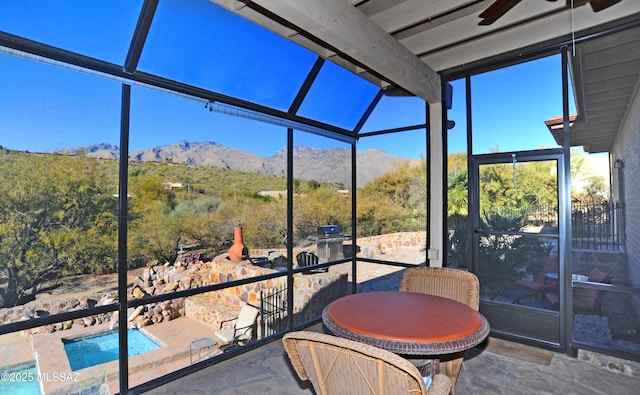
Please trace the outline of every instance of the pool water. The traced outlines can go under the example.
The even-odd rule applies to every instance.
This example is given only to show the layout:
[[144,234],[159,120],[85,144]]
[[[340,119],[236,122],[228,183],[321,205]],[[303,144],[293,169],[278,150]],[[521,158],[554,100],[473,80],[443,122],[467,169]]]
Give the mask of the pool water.
[[[119,341],[117,332],[112,332],[107,334],[70,341],[64,341],[64,346],[72,371],[74,371],[119,359]],[[132,356],[140,354],[160,348],[159,345],[140,331],[135,329],[130,329],[128,332],[128,356]]]
[[5,370],[0,370],[0,375],[2,375],[2,380],[0,380],[0,394],[23,395],[35,395],[41,393],[39,383],[37,380],[37,368],[33,365],[28,365],[22,367]]

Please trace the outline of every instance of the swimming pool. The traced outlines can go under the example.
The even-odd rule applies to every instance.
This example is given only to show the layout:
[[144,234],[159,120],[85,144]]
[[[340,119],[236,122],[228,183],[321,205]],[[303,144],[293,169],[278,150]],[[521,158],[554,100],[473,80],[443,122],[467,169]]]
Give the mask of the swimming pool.
[[[78,339],[70,340],[63,339],[65,351],[69,360],[72,371],[74,371],[119,359],[119,347],[118,332],[111,332],[106,334]],[[128,329],[128,356],[132,356],[140,354],[160,348],[158,344],[140,331],[135,329]]]
[[37,379],[37,368],[33,365],[27,365],[9,369],[0,369],[0,375],[2,376],[2,380],[0,380],[0,394],[23,395],[33,395],[41,393],[39,383]]

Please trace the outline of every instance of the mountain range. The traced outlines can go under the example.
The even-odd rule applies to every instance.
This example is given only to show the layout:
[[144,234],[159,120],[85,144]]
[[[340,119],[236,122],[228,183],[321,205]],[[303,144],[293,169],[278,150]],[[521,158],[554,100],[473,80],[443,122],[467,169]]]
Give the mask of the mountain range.
[[[269,175],[286,176],[287,168],[287,154],[285,148],[268,157],[263,157],[234,148],[230,148],[213,142],[193,142],[181,141],[177,143],[129,153],[130,159],[136,161],[147,161],[181,163],[192,165],[204,165]],[[343,148],[320,149],[304,146],[296,146],[293,153],[294,163],[294,178],[326,182],[343,183],[348,189],[351,184],[351,151]],[[397,162],[409,160],[375,149],[369,149],[357,153],[357,187],[363,186],[368,182],[394,168]],[[108,159],[119,159],[120,149],[116,146],[104,143],[67,150],[59,152],[74,155],[83,154],[89,157]]]

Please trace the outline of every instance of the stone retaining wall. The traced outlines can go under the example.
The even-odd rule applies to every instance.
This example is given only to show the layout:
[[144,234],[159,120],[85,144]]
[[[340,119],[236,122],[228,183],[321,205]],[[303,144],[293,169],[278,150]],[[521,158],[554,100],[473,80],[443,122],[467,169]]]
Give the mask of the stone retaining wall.
[[[601,307],[602,316],[606,317],[611,338],[617,339],[635,333],[640,325],[640,315],[636,309],[637,303],[630,294],[615,292],[603,292]],[[624,253],[619,252],[584,250],[575,250],[572,253],[574,273],[588,275],[592,269],[596,268],[612,276],[612,284],[624,286],[631,286],[628,260],[628,256]]]
[[[260,291],[286,287],[286,277],[282,277],[225,289],[187,298],[178,298],[157,303],[152,303],[129,309],[127,319],[128,327],[138,328],[187,315],[217,329],[222,321],[236,316],[242,303],[249,303],[255,306],[260,306]],[[160,265],[151,263],[135,281],[128,291],[128,299],[138,299],[157,295],[273,273],[275,270],[256,266],[247,261],[236,263],[221,256],[207,262],[197,260]],[[347,282],[347,275],[323,273],[310,275],[296,274],[294,280],[294,312],[301,318],[312,319],[319,316],[323,307],[332,300],[346,294]],[[117,293],[105,292],[86,297],[75,297],[57,301],[36,303],[28,306],[0,309],[0,323],[7,323],[113,303],[117,303]],[[114,328],[118,321],[118,311],[32,329],[31,333],[55,332],[76,327],[86,327],[109,322]]]
[[[243,303],[248,303],[254,306],[260,306],[260,291],[285,287],[287,278],[281,277],[237,286],[194,296],[139,307],[137,311],[130,313],[128,319],[130,327],[140,327],[184,316],[195,319],[217,330],[223,321],[236,317]],[[208,262],[195,261],[195,262],[158,265],[145,269],[130,291],[130,298],[143,298],[148,295],[158,295],[169,292],[222,283],[274,273],[276,270],[255,266],[248,261],[232,262],[224,256],[220,256]],[[294,280],[294,313],[297,317],[311,319],[319,316],[323,307],[336,298],[346,294],[347,282],[346,275],[324,273],[311,275],[296,274]]]
[[592,269],[596,268],[611,275],[613,284],[630,286],[629,279],[629,269],[626,254],[619,252],[584,250],[573,249],[572,253],[573,265],[573,272],[576,274],[588,275]]
[[[110,293],[97,293],[87,297],[75,297],[62,300],[48,301],[41,301],[37,299],[28,305],[23,305],[10,308],[6,308],[0,309],[0,324],[26,320],[42,316],[56,314],[110,304],[118,299]],[[35,328],[34,331],[39,332],[51,332],[68,328],[73,325],[80,325],[84,326],[98,324],[109,321],[112,317],[108,314],[102,314],[73,321],[51,325],[44,328]]]
[[[261,292],[275,289],[281,289],[286,287],[286,277],[281,277],[276,279],[272,279],[189,297],[185,302],[185,315],[190,318],[195,319],[215,329],[219,328],[222,321],[236,317],[243,303],[248,303],[259,308],[261,302],[260,297]],[[299,274],[294,275],[294,303],[293,310],[296,322],[305,322],[319,317],[324,306],[347,293],[347,275],[335,273],[320,273],[307,275]],[[249,262],[232,262],[222,258],[212,263],[214,275],[210,278],[211,284],[215,284],[277,272],[272,269],[256,267]]]
[[[369,258],[378,257],[392,249],[405,248],[413,248],[426,247],[427,241],[427,235],[426,231],[417,231],[413,232],[403,232],[391,233],[367,237],[361,237],[356,240],[356,244],[359,248],[358,256]],[[273,255],[275,256],[286,255],[286,250],[282,249],[278,250],[268,250],[251,250],[251,256],[266,256]],[[309,249],[313,251],[316,246],[311,246],[314,248],[305,248],[305,250]],[[348,241],[343,244],[351,244],[351,241]],[[294,257],[298,251],[294,250]]]
[[[150,264],[129,290],[129,298],[143,298],[149,295],[159,295],[178,290],[182,290],[239,279],[251,277],[273,272],[273,270],[252,265],[248,262],[234,263],[221,256],[208,262],[197,260],[189,260],[172,264]],[[29,305],[0,309],[0,324],[25,320],[45,315],[49,315],[78,310],[117,302],[117,294],[113,292],[103,292],[84,297],[76,297],[50,302],[41,302],[37,300]],[[356,244],[361,248],[358,256],[371,257],[377,256],[391,249],[405,247],[417,247],[426,245],[426,232],[402,232],[356,239]],[[160,322],[184,315],[184,299],[177,299],[159,304],[148,305],[129,311],[128,318],[131,327],[138,327]],[[308,277],[302,276],[302,280],[297,280],[294,284],[295,293],[294,310],[300,314],[312,316],[313,309],[306,304],[315,304],[316,300],[312,296],[321,291],[329,295],[341,293],[327,290],[327,284],[333,284],[338,278],[324,278],[318,275]],[[258,305],[260,290],[282,286],[284,279],[267,281],[263,284],[250,284],[221,291],[217,297],[224,303],[239,305],[240,301]],[[118,319],[116,312],[48,326],[43,328],[35,328],[33,332],[53,332],[66,329],[74,325],[89,326],[106,322],[116,323]],[[267,250],[261,251],[252,251],[252,256],[269,255]],[[308,280],[313,277],[317,278],[310,285]]]
[[414,232],[404,232],[392,233],[368,237],[358,238],[355,244],[360,248],[360,252],[359,256],[370,258],[383,254],[392,249],[398,248],[417,247],[425,247],[427,242],[426,237],[426,231],[418,231]]

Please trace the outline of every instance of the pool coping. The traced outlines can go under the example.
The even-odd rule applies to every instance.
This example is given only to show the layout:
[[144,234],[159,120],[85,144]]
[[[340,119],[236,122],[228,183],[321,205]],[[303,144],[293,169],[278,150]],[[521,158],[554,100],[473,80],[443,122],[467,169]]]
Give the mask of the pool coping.
[[[110,344],[114,343],[116,351],[118,350],[119,335],[118,330],[114,328],[114,329],[96,331],[86,335],[76,335],[68,337],[62,337],[63,346],[69,360],[71,360],[68,352],[72,351],[68,348],[74,344],[79,344],[86,340],[99,338],[107,336],[113,336]],[[141,351],[137,352],[133,355],[129,355],[129,358],[139,354],[145,353],[167,346],[163,343],[149,335],[143,330],[133,328],[129,328],[127,333],[130,335],[137,332],[137,335],[142,337],[142,341],[146,341],[154,345]],[[71,370],[75,372],[92,366],[110,362],[111,361],[94,362],[89,365],[83,366],[89,362],[85,361],[78,363],[82,365],[79,368],[77,363],[75,368]],[[131,342],[133,338],[129,335],[129,350],[132,351],[132,346]],[[112,360],[118,360],[116,358]]]
[[[62,339],[72,339],[115,330],[107,323],[90,327],[74,328],[59,332],[35,334],[32,337],[32,346],[36,364],[42,379],[40,380],[41,390],[48,395],[55,395],[81,391],[90,388],[100,388],[99,393],[109,392],[113,393],[117,392],[119,381],[119,362],[116,360],[74,371],[71,370]],[[203,324],[185,317],[140,328],[141,331],[163,347],[130,357],[128,370],[130,385],[134,385],[138,381],[143,382],[189,365],[190,344],[194,340],[204,337],[213,337],[213,329]],[[212,356],[221,352],[217,348],[212,352]]]

